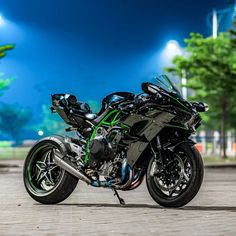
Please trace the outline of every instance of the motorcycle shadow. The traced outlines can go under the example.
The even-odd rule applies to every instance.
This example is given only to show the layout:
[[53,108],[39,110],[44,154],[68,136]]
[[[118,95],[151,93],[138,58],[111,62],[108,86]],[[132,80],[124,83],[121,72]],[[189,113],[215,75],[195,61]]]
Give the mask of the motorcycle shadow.
[[162,209],[169,210],[167,209],[173,210],[192,211],[225,211],[236,212],[236,206],[186,206],[178,208],[165,208],[158,205],[144,204],[128,204],[122,205],[118,204],[114,204],[104,203],[98,204],[91,203],[93,204],[87,203],[77,203],[79,204],[73,203],[61,203],[57,205],[64,206],[72,206],[94,208],[115,208],[113,207],[120,208],[135,208],[154,209]]

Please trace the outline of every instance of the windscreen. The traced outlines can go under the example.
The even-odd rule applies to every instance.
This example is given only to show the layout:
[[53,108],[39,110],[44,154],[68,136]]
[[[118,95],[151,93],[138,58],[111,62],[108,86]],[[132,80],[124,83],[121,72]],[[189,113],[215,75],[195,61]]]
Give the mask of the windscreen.
[[154,84],[161,88],[167,92],[170,92],[175,93],[182,97],[182,96],[176,85],[173,83],[171,81],[166,75],[161,75],[159,76],[158,76],[151,80],[150,83]]

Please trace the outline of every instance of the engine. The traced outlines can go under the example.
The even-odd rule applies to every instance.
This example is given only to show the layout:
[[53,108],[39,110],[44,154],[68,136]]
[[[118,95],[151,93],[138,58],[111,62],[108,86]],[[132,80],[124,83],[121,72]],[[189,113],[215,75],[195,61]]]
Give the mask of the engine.
[[90,152],[89,163],[90,167],[95,168],[99,167],[99,164],[104,162],[105,161],[112,160],[114,155],[114,153],[107,139],[101,136],[99,137],[97,137],[92,140],[90,146]]
[[118,158],[120,155],[118,151],[117,145],[120,140],[119,138],[121,135],[119,134],[120,130],[114,129],[106,131],[104,128],[100,127],[97,130],[96,135],[92,141],[91,140],[90,147],[89,166],[93,169],[99,170],[103,172],[105,172],[100,169],[105,169],[110,171],[105,171],[107,175],[112,170],[112,166],[113,166],[115,161],[116,163],[119,158]]
[[108,133],[107,132],[104,128],[98,128],[96,134],[96,135],[92,141],[91,140],[90,147],[89,166],[94,169],[98,169],[102,164],[104,161],[108,161],[113,159],[114,155],[114,152],[111,145],[106,137]]
[[[97,176],[103,176],[110,179],[117,178],[121,177],[121,169],[124,162],[126,152],[119,145],[122,138],[122,131],[120,127],[111,128],[107,130],[102,127],[99,127],[94,138],[91,141],[89,145],[90,149],[89,160],[88,164],[90,168],[86,172],[89,176],[97,178]],[[85,157],[86,153],[86,146],[83,145],[84,141],[70,137],[66,137],[65,140],[66,143],[70,149],[72,155],[68,155],[68,158],[76,165],[78,169],[83,168],[83,161]]]

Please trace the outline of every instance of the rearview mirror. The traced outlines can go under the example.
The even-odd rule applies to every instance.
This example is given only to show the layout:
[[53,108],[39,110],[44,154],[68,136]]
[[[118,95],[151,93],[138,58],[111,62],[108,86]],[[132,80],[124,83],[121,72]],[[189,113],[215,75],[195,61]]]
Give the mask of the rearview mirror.
[[156,85],[146,82],[147,83],[142,83],[142,88],[143,92],[148,93],[146,94],[152,95],[157,94],[160,90]]

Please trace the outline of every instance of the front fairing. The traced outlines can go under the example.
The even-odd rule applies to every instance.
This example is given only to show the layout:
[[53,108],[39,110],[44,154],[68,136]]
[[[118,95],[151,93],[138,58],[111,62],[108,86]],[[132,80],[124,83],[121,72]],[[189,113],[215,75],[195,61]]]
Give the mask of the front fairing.
[[169,124],[170,128],[172,126],[178,128],[176,127],[183,129],[188,130],[191,132],[195,132],[197,128],[201,125],[201,118],[199,114],[191,103],[187,101],[181,96],[179,94],[173,93],[168,93],[167,95],[170,99],[170,103],[173,108],[173,113],[176,115]]
[[181,94],[174,93],[172,92],[168,92],[170,93],[163,92],[162,94],[170,98],[170,104],[171,104],[175,106],[181,108],[179,109],[184,109],[190,112],[193,112],[194,110],[190,102],[189,102],[183,98]]
[[198,126],[199,126],[201,122],[201,118],[199,114],[196,110],[195,107],[191,103],[184,99],[177,87],[166,75],[161,75],[163,76],[159,76],[149,82],[157,86],[159,89],[157,96],[160,96],[160,101],[165,101],[163,106],[168,106],[169,108],[168,109],[170,113],[175,114],[175,117],[169,122],[167,126],[172,126],[177,128],[185,129],[191,131],[195,131]]
[[156,85],[160,90],[160,95],[164,96],[165,97],[169,97],[170,101],[171,104],[175,104],[174,105],[183,109],[187,109],[188,111],[192,111],[193,107],[192,106],[188,101],[184,99],[176,85],[165,75],[161,75],[161,76],[156,77],[150,81],[150,83]]

